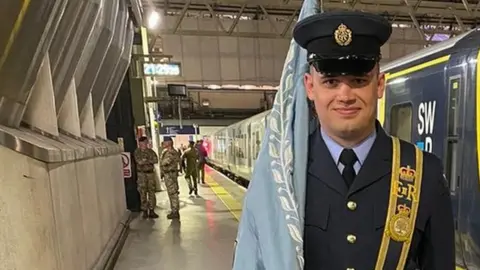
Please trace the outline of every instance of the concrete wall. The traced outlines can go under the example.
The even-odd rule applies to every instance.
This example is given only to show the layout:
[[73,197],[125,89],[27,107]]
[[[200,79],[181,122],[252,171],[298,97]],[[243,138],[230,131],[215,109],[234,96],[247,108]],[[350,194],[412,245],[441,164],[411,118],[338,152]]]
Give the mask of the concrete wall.
[[76,270],[92,269],[98,262],[103,251],[117,230],[125,213],[125,205],[121,157],[117,155],[65,163],[45,163],[26,156],[4,147],[0,146],[0,158],[2,162],[0,166],[0,219],[2,226],[0,233],[0,240],[3,244],[0,253],[1,269]]

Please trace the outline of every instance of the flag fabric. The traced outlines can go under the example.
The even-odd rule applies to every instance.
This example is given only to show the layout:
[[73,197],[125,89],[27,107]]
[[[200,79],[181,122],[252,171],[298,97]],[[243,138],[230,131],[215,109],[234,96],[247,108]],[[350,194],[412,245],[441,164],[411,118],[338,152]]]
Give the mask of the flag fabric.
[[[266,132],[258,158],[256,162],[249,187],[246,193],[236,241],[233,265],[233,270],[302,270],[304,266],[303,248],[304,214],[309,129],[312,119],[303,82],[304,75],[308,68],[307,59],[307,52],[292,39],[283,69],[279,90],[276,95],[273,107],[267,119]],[[300,11],[299,20],[315,14],[318,9],[317,0],[305,0]]]

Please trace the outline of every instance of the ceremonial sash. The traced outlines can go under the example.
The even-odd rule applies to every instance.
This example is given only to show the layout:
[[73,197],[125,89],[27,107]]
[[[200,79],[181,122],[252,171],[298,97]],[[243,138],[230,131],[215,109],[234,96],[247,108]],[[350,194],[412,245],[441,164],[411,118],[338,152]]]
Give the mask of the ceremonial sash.
[[399,139],[392,136],[393,151],[392,156],[392,169],[391,184],[388,209],[382,241],[380,247],[375,270],[391,269],[396,265],[395,269],[400,270],[404,270],[412,239],[419,205],[422,179],[423,157],[422,151],[415,146],[407,147],[401,147]]

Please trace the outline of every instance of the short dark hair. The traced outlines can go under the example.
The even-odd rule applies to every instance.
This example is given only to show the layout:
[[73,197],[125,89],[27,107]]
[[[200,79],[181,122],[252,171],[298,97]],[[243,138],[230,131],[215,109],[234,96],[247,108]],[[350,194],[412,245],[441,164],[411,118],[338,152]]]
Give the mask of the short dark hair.
[[148,141],[148,138],[145,136],[143,136],[139,138],[139,142],[144,142]]

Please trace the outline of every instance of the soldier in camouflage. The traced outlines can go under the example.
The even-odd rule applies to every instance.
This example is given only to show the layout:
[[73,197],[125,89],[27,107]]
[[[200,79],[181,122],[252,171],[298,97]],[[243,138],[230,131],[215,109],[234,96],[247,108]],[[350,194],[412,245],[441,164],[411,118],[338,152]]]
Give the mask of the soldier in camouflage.
[[189,148],[183,153],[182,157],[182,161],[186,161],[185,174],[185,178],[187,181],[190,190],[189,194],[195,193],[195,195],[198,195],[197,184],[197,177],[198,173],[197,166],[198,159],[199,157],[198,152],[193,141],[189,141]]
[[156,199],[155,192],[156,188],[155,169],[154,165],[158,163],[158,156],[152,149],[148,148],[148,137],[140,137],[139,140],[139,148],[136,149],[134,153],[134,158],[137,165],[137,185],[141,200],[141,208],[143,212],[143,218],[158,218],[158,216],[153,209],[156,207]]
[[171,212],[167,216],[168,219],[180,219],[179,210],[179,196],[178,173],[178,168],[180,161],[180,154],[173,147],[173,143],[171,138],[167,137],[165,140],[165,147],[163,151],[162,151],[160,164],[163,178],[164,178],[167,191],[170,200],[171,208]]

